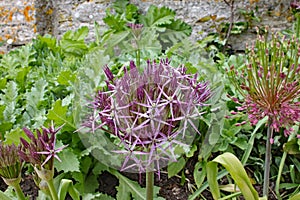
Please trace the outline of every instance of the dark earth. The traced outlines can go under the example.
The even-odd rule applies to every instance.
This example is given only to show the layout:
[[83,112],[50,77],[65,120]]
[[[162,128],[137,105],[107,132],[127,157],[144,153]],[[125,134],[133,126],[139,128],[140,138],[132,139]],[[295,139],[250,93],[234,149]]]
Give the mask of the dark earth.
[[[188,161],[184,170],[187,181],[182,185],[181,182],[181,178],[176,176],[169,179],[165,169],[163,169],[159,180],[156,176],[155,178],[155,185],[160,187],[159,196],[163,197],[167,200],[187,200],[189,195],[193,192],[188,188],[188,182],[195,185],[193,177],[193,172],[196,160],[192,158],[188,160]],[[100,175],[98,179],[99,183],[99,192],[107,194],[111,196],[116,197],[117,191],[115,187],[118,186],[118,180],[116,177],[105,171]],[[30,175],[25,177],[24,177],[21,183],[21,187],[25,194],[26,195],[30,196],[30,200],[35,200],[38,193],[38,189],[32,179]],[[271,182],[270,184],[271,188],[270,189],[269,200],[277,200],[274,190],[275,183]],[[206,190],[202,193],[202,197],[197,198],[197,200],[204,199],[209,200],[213,200],[212,196],[208,190]],[[123,173],[124,175],[132,180],[139,181],[139,174]],[[0,178],[0,190],[4,191],[7,187],[4,182]],[[262,196],[262,187],[258,185],[254,185],[255,189],[258,191],[260,196]],[[141,184],[144,188],[145,184],[145,176],[146,175],[142,174],[142,182]],[[223,179],[220,183],[222,184],[226,184],[227,180]],[[243,200],[243,197],[240,197],[240,200]],[[66,198],[69,200],[70,198]]]

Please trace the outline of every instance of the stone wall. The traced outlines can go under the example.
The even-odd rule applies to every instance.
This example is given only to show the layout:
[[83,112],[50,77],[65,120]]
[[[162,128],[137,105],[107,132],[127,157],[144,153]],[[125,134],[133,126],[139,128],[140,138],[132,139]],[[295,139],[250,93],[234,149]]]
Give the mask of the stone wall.
[[[12,47],[24,44],[32,39],[38,34],[44,34],[49,33],[59,37],[68,30],[73,30],[83,26],[88,26],[90,30],[89,40],[93,38],[93,25],[96,20],[100,25],[104,25],[102,20],[105,15],[105,10],[111,5],[112,1],[108,0],[12,0],[1,0],[0,5],[0,42],[2,41],[3,45],[0,49],[0,53],[6,52]],[[268,26],[274,30],[279,30],[291,28],[292,24],[292,16],[289,7],[291,0],[236,0],[231,8],[230,3],[233,0],[227,0],[228,4],[223,0],[131,0],[130,2],[138,5],[144,12],[152,4],[159,6],[168,6],[176,11],[177,17],[185,21],[193,26],[192,38],[196,40],[202,38],[210,32],[216,32],[222,22],[229,22],[232,11],[234,15],[233,21],[245,21],[249,22],[249,28],[247,32],[243,34],[229,38],[231,43],[235,49],[243,49],[245,42],[248,42],[255,37],[255,26]],[[254,16],[261,21],[254,21]]]

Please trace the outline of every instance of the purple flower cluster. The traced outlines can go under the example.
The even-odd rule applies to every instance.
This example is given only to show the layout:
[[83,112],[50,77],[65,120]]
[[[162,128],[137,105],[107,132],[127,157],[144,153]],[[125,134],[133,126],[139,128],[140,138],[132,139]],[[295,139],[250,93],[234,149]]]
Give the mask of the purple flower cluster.
[[107,87],[101,91],[98,91],[92,104],[93,111],[96,115],[82,125],[90,128],[92,132],[101,129],[115,136],[121,141],[119,145],[123,149],[115,152],[127,155],[120,170],[135,169],[142,173],[148,170],[154,170],[159,172],[160,162],[176,161],[176,156],[174,153],[174,145],[185,145],[185,140],[193,133],[198,132],[197,121],[201,115],[200,108],[207,105],[205,103],[210,97],[211,93],[207,82],[198,82],[197,75],[186,74],[186,67],[175,68],[171,66],[169,60],[162,60],[158,63],[148,61],[143,73],[139,72],[133,61],[130,62],[130,70],[126,70],[122,78],[115,78],[110,69],[106,66],[104,70],[107,78]]
[[298,40],[293,38],[286,42],[284,38],[280,38],[276,35],[274,35],[270,43],[266,43],[265,37],[259,36],[255,46],[250,51],[247,66],[242,70],[238,70],[233,67],[232,66],[229,72],[232,82],[244,97],[245,99],[242,104],[243,105],[237,109],[241,111],[247,111],[249,119],[252,125],[258,124],[256,123],[267,115],[271,127],[278,133],[282,127],[284,130],[284,135],[287,136],[293,131],[292,127],[295,123],[300,121],[300,102],[298,102],[300,95],[300,85],[299,81],[300,75],[300,66],[298,63],[300,52],[300,46]]
[[42,168],[49,170],[53,170],[54,164],[54,158],[58,159],[60,161],[59,156],[58,158],[57,153],[61,151],[62,149],[66,147],[67,146],[63,146],[57,149],[55,149],[56,137],[57,132],[62,128],[62,126],[56,129],[55,129],[53,124],[48,128],[43,127],[41,132],[37,128],[36,132],[37,136],[34,135],[29,129],[25,128],[23,128],[23,130],[30,140],[30,142],[27,142],[24,138],[20,138],[22,146],[19,152],[21,159],[32,164],[33,166],[38,167],[39,171]]
[[20,148],[14,145],[15,144],[10,145],[6,145],[1,142],[0,143],[0,176],[5,179],[15,179],[20,177],[22,165],[22,162],[20,158],[18,153],[19,149]]

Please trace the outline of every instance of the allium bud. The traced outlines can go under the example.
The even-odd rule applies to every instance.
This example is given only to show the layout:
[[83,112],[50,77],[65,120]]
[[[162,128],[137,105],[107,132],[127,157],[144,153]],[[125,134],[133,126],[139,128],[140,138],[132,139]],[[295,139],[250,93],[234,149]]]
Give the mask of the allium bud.
[[12,179],[16,179],[20,178],[22,163],[19,156],[18,151],[18,146],[17,148],[14,144],[10,145],[6,145],[1,142],[0,143],[0,175],[2,178],[7,180]]
[[40,132],[37,128],[36,132],[36,136],[28,129],[27,128],[23,128],[23,130],[30,140],[30,142],[27,142],[24,138],[20,138],[22,146],[21,147],[19,153],[21,159],[32,164],[34,167],[40,170],[44,169],[45,170],[53,170],[54,158],[58,159],[60,161],[59,156],[58,158],[57,153],[61,151],[62,149],[66,147],[66,145],[63,146],[59,148],[55,149],[56,137],[57,132],[62,128],[62,126],[56,129],[55,129],[53,122],[49,128],[42,127],[42,132]]

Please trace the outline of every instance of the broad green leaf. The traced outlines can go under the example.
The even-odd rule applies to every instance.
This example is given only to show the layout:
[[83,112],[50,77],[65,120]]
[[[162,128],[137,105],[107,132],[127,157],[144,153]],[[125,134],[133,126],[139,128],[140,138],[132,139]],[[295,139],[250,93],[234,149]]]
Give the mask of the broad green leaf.
[[13,200],[13,199],[6,195],[4,192],[0,191],[0,199],[3,200]]
[[[198,189],[199,188],[202,186],[204,179],[205,181],[206,173],[206,164],[208,164],[204,161],[200,162],[201,161],[198,161],[195,166],[193,174],[194,179]],[[202,169],[201,170],[201,171],[198,170]]]
[[165,7],[163,7],[159,8],[153,5],[151,5],[148,10],[146,14],[147,15],[140,15],[140,20],[142,24],[147,27],[164,25],[172,23],[172,18],[173,20],[175,16],[175,12],[169,8]]
[[25,90],[25,85],[27,84],[26,81],[26,77],[27,75],[30,71],[30,67],[22,67],[24,68],[20,68],[18,71],[16,78],[16,82],[19,86],[19,88]]
[[296,138],[293,138],[293,139],[284,144],[283,147],[284,151],[288,153],[288,154],[295,155],[300,154],[300,148],[299,150],[298,140],[300,139]]
[[57,76],[57,81],[59,84],[68,86],[75,81],[76,77],[76,75],[72,71],[68,69],[68,70],[61,71],[58,77]]
[[220,197],[220,192],[217,180],[217,164],[221,164],[230,174],[246,200],[257,200],[259,199],[257,191],[253,187],[249,178],[241,162],[231,153],[225,152],[227,153],[222,154],[217,157],[212,161],[208,163],[207,170],[207,177],[210,188],[213,195],[214,199],[219,199]]
[[166,25],[166,28],[164,32],[160,33],[160,34],[159,38],[165,43],[175,44],[179,42],[180,42],[186,38],[191,34],[192,30],[191,26],[181,20],[172,20],[172,22],[171,23]]
[[168,178],[170,178],[179,173],[184,167],[186,163],[186,160],[182,157],[178,160],[176,161],[178,162],[172,162],[172,163],[168,165],[168,170],[167,168],[168,174]]
[[75,129],[76,129],[75,125],[73,125],[72,120],[68,115],[67,113],[68,111],[68,107],[62,105],[62,100],[58,99],[54,104],[52,109],[48,111],[47,119],[50,121],[55,121],[53,122],[57,125],[67,124],[64,126],[69,126]]
[[3,196],[3,199],[8,200],[18,200],[17,194],[15,192],[12,186],[9,186],[4,192],[0,191],[0,195],[1,199],[2,200],[2,198]]
[[300,193],[299,193],[295,195],[290,198],[289,200],[299,200],[300,198]]
[[27,138],[26,133],[25,135],[24,131],[19,128],[17,128],[13,130],[6,134],[5,135],[5,139],[4,143],[7,144],[13,144],[18,145],[20,143],[20,139],[21,137],[25,139]]
[[59,154],[58,152],[58,157],[60,158],[62,162],[61,162],[56,159],[55,160],[55,164],[54,164],[57,171],[70,172],[79,172],[80,170],[79,165],[80,167],[80,165],[79,161],[77,157],[70,148],[64,148]]
[[111,14],[107,15],[104,19],[103,17],[103,20],[110,28],[116,32],[124,31],[126,26],[126,22],[127,23],[124,19],[122,19],[120,15],[116,15]]

